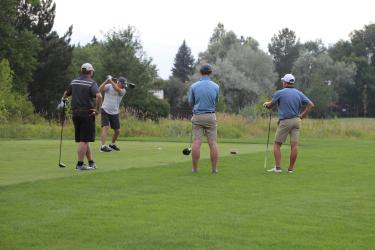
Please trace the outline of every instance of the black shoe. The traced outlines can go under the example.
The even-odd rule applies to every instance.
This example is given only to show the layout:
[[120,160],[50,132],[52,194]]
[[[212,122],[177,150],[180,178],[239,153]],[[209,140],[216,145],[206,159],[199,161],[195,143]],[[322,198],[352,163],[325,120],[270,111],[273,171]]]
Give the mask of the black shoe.
[[103,146],[101,146],[100,151],[101,152],[111,152],[112,150],[112,149],[105,145]]
[[90,163],[89,162],[89,167],[94,170],[97,169],[96,163],[94,162]]
[[116,151],[120,151],[120,148],[117,147],[116,144],[110,144],[109,147],[114,150]]

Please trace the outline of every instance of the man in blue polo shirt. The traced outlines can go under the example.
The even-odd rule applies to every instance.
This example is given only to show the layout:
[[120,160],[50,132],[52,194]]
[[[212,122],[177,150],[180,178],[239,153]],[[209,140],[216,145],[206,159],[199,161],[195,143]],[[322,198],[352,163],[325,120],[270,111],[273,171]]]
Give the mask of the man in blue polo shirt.
[[212,68],[210,64],[205,64],[200,67],[201,79],[192,85],[189,92],[189,102],[193,107],[192,127],[193,131],[192,158],[192,171],[193,173],[197,172],[200,155],[200,145],[201,147],[203,133],[206,134],[210,150],[211,166],[211,172],[216,175],[217,171],[218,151],[216,142],[217,138],[217,122],[215,114],[219,96],[219,86],[211,80],[209,76],[212,72]]
[[[283,89],[277,91],[272,97],[272,101],[266,102],[262,105],[270,110],[273,106],[277,106],[279,120],[275,138],[274,149],[275,167],[267,171],[272,172],[281,173],[281,145],[285,143],[288,133],[290,136],[290,143],[291,147],[290,160],[288,170],[289,174],[293,172],[294,165],[297,158],[298,150],[298,142],[300,127],[300,123],[302,119],[306,118],[313,108],[314,106],[313,102],[300,91],[294,88],[295,77],[291,74],[287,74],[281,79],[283,83]],[[305,110],[300,114],[301,107],[306,105]]]

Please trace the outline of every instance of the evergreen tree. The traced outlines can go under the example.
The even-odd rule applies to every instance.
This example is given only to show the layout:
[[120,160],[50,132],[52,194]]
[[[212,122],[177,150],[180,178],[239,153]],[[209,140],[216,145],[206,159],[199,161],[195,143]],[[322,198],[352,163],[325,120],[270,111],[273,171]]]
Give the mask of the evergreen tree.
[[194,73],[194,58],[191,53],[191,49],[187,46],[185,40],[184,40],[177,53],[174,60],[174,65],[172,69],[172,75],[177,78],[184,82],[188,81],[190,76]]
[[31,100],[35,107],[36,111],[50,118],[56,111],[56,103],[68,82],[68,68],[71,63],[73,47],[69,44],[72,33],[72,27],[70,27],[66,34],[60,38],[56,32],[51,32],[54,22],[56,6],[53,0],[43,0],[39,1],[27,0],[21,0],[18,4],[17,18],[15,24],[16,29],[21,31],[26,30],[38,38],[41,50],[37,54],[36,58],[37,62],[34,73],[26,86]]
[[53,117],[56,111],[56,105],[70,80],[68,72],[69,65],[71,64],[73,47],[69,44],[72,33],[72,27],[70,27],[67,33],[63,37],[59,37],[57,33],[54,31],[49,34],[43,39],[42,44],[43,49],[39,55],[39,63],[34,74],[34,78],[29,87],[29,92],[30,98],[37,112],[49,118]]
[[296,38],[295,32],[286,28],[280,30],[278,35],[274,35],[271,40],[271,42],[268,46],[268,49],[273,58],[275,69],[278,74],[278,79],[276,83],[275,82],[276,87],[280,88],[280,79],[284,74],[288,73],[292,73],[292,69],[295,62],[299,56],[299,49],[300,45]]

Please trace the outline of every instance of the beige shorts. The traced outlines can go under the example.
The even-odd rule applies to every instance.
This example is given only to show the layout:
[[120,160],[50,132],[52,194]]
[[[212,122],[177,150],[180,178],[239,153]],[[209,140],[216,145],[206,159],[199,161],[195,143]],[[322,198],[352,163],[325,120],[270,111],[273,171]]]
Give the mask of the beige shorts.
[[204,133],[207,137],[207,141],[216,141],[217,137],[217,125],[216,114],[214,113],[207,113],[205,114],[194,114],[191,120],[192,121],[193,133],[193,140],[201,140]]
[[280,143],[285,143],[287,136],[290,135],[290,142],[298,142],[298,140],[300,132],[300,127],[301,119],[298,117],[295,118],[287,119],[279,121],[275,137],[275,142]]

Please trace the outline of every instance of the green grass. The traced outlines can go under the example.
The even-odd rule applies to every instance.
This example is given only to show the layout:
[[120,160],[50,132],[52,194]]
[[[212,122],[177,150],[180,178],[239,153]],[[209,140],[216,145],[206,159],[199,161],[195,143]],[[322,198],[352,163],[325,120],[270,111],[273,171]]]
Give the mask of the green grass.
[[[181,156],[181,150],[187,144],[175,142],[151,142],[121,141],[122,153],[97,154],[98,143],[94,144],[98,170],[78,173],[73,170],[75,159],[75,144],[69,141],[63,141],[63,160],[69,167],[65,169],[57,169],[58,142],[49,140],[15,141],[0,141],[1,151],[0,163],[0,249],[7,249],[372,249],[375,244],[375,200],[374,141],[342,139],[318,140],[305,139],[301,143],[300,154],[294,174],[283,173],[279,175],[266,173],[263,169],[264,145],[260,144],[220,143],[219,175],[209,175],[209,160],[206,145],[202,154],[201,168],[198,174],[191,174],[189,158]],[[232,157],[228,152],[232,148],[237,148],[240,153]],[[289,150],[285,147],[283,153],[285,164]],[[273,161],[269,153],[270,165]]]

